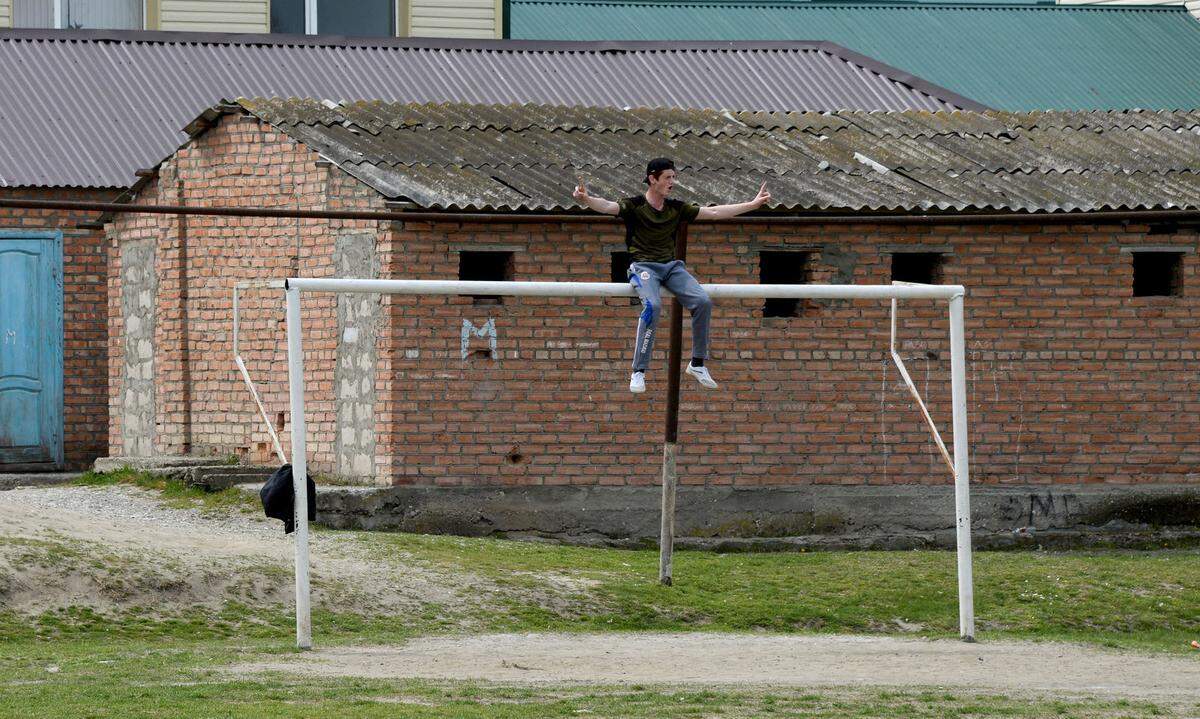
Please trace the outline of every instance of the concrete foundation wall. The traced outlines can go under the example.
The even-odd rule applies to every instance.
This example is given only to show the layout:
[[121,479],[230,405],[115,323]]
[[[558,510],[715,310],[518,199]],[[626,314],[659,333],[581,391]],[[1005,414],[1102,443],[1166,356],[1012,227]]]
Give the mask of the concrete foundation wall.
[[[676,506],[676,536],[679,546],[721,549],[866,548],[877,549],[951,547],[956,543],[953,487],[892,486],[888,487],[769,487],[751,488],[680,486]],[[318,489],[318,522],[332,527],[475,536],[542,537],[573,543],[618,546],[656,545],[659,533],[661,491],[654,487],[541,487],[495,488],[410,487]],[[1096,544],[1139,545],[1165,540],[1200,541],[1200,488],[1177,485],[1106,486],[1098,485],[1065,485],[1053,487],[976,487],[972,489],[972,534],[979,548],[1037,545],[1058,547]]]

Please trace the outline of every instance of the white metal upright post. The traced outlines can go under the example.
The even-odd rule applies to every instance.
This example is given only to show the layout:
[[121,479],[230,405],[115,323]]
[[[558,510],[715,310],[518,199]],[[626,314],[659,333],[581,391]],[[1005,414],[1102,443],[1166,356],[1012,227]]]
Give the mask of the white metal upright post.
[[967,415],[964,320],[964,292],[952,296],[949,301],[952,395],[952,411],[955,478],[956,533],[960,626],[960,637],[965,641],[974,641],[975,630],[974,620],[971,534],[971,516],[969,490],[969,448],[967,432]]
[[292,459],[295,519],[295,581],[296,603],[296,640],[298,649],[312,649],[309,566],[306,447],[306,426],[304,406],[304,373],[300,293],[299,288],[287,287],[286,292],[287,336],[289,360],[289,385],[291,405],[292,435]]

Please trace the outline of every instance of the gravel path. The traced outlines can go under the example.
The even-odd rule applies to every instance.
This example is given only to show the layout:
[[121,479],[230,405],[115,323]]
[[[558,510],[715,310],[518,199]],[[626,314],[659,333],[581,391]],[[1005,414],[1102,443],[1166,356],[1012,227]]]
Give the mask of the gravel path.
[[119,525],[131,523],[150,529],[165,530],[181,533],[202,533],[210,536],[243,538],[250,537],[266,540],[283,536],[282,523],[255,514],[235,515],[202,515],[199,510],[165,507],[158,499],[158,493],[133,486],[120,484],[100,487],[22,487],[0,493],[0,512],[20,512],[23,508],[39,515],[48,512],[67,512]]
[[890,637],[624,633],[583,635],[539,634],[505,634],[452,638],[423,638],[399,647],[330,647],[292,658],[233,668],[238,673],[281,671],[306,675],[499,681],[505,683],[566,683],[779,686],[929,686],[1024,693],[1135,697],[1200,701],[1200,661],[1187,657],[1150,656],[1058,643],[995,642],[969,644],[952,640],[919,640]]

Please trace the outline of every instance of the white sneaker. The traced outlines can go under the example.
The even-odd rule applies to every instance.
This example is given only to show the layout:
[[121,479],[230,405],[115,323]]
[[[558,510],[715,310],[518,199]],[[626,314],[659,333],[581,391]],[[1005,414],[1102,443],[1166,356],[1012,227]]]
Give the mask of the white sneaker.
[[632,393],[641,393],[645,392],[645,380],[643,372],[634,372],[631,376],[629,388]]
[[716,389],[718,385],[711,376],[706,367],[694,367],[690,362],[685,371],[697,379],[700,384],[706,388],[711,389]]

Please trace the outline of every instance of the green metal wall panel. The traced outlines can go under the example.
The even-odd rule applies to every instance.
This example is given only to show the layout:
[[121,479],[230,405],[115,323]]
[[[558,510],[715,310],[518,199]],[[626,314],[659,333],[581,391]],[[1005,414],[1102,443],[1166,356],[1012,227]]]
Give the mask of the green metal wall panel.
[[1200,22],[1179,6],[1095,7],[1041,5],[792,3],[626,2],[511,0],[511,32],[514,39],[607,40],[822,40],[834,42],[995,108],[1016,111],[1044,109],[1192,109],[1200,106]]

